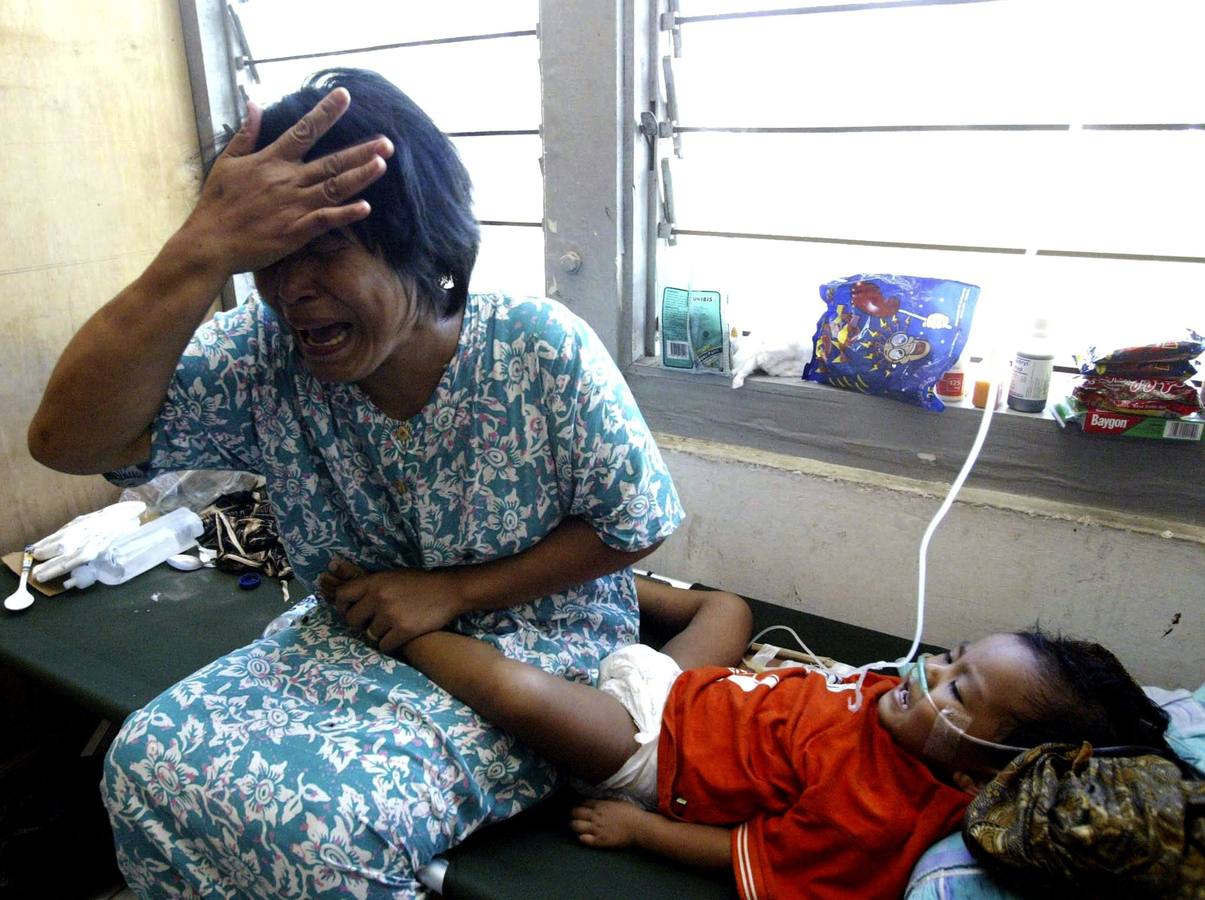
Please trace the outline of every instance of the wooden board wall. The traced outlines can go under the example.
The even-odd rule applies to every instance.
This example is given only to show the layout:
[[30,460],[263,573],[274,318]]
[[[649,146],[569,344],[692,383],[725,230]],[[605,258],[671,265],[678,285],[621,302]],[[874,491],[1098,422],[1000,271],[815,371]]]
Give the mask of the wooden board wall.
[[167,236],[185,219],[199,188],[199,158],[177,0],[98,3],[87,0],[3,0],[0,11],[0,348],[0,551],[8,551],[49,532],[71,517],[109,502],[117,493],[99,477],[74,477],[51,472],[31,460],[26,447],[26,429],[58,354],[87,317],[142,271]]

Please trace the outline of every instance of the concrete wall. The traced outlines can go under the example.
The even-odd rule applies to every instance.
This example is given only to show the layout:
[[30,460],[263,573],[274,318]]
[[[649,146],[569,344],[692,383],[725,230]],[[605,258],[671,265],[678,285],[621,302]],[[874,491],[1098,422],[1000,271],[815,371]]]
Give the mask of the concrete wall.
[[[965,490],[930,542],[924,638],[945,646],[994,631],[1021,629],[1039,621],[1044,627],[1099,641],[1112,649],[1142,683],[1194,688],[1205,680],[1205,529],[1189,524],[1159,521],[983,491]],[[911,638],[915,626],[917,553],[922,534],[945,494],[945,486],[659,434],[658,438],[688,513],[686,523],[645,563],[656,573],[722,587],[772,602]]]
[[80,478],[55,474],[34,463],[26,451],[25,432],[52,368],[67,340],[88,316],[142,271],[169,233],[182,222],[195,199],[199,175],[197,141],[176,0],[100,3],[83,0],[6,0],[0,6],[0,218],[0,334],[4,335],[0,366],[0,548],[4,553],[48,532],[69,517],[104,504],[115,492],[98,477]]

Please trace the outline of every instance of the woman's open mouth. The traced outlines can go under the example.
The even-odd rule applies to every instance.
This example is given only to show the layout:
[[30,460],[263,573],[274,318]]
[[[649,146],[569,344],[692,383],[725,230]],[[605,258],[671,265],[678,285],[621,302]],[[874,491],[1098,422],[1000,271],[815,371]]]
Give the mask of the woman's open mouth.
[[331,353],[338,349],[347,339],[351,331],[351,327],[349,323],[338,322],[309,328],[298,328],[297,332],[304,352],[310,356],[319,356]]
[[910,689],[909,691],[910,680],[904,680],[895,691],[897,703],[902,710],[908,710],[910,703]]

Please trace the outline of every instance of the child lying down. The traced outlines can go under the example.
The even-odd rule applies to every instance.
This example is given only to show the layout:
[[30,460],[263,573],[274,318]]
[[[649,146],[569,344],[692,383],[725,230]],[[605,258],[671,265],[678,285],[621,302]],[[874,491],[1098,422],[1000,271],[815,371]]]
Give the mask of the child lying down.
[[1166,715],[1150,702],[1113,655],[1099,645],[1028,632],[992,635],[922,661],[925,678],[914,668],[907,678],[868,674],[859,711],[848,710],[849,693],[826,691],[824,675],[802,668],[754,672],[733,668],[748,644],[752,618],[745,601],[725,592],[693,591],[639,579],[640,614],[681,631],[658,652],[644,645],[630,646],[603,660],[598,688],[570,682],[505,657],[487,643],[448,632],[429,633],[406,644],[401,655],[439,685],[585,782],[589,798],[572,811],[572,826],[582,842],[593,847],[638,847],[683,863],[733,871],[741,897],[900,897],[915,862],[932,843],[956,829],[971,798],[1010,757],[975,740],[1025,747],[1045,741],[1088,741],[1097,746],[1133,744],[1162,748]]

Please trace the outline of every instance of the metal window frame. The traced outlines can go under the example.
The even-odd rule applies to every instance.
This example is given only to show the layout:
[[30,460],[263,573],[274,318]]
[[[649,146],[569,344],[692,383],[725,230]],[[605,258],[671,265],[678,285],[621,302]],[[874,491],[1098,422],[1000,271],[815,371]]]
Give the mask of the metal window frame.
[[[178,0],[184,46],[193,102],[199,150],[203,167],[211,161],[217,137],[239,127],[243,108],[235,74],[235,61],[239,54],[235,39],[228,29],[224,2],[216,0]],[[235,283],[231,278],[223,287],[219,301],[222,309],[232,309],[237,304]]]
[[648,19],[645,0],[541,0],[539,32],[541,49],[546,293],[564,303],[589,322],[622,368],[644,355],[648,320],[644,299],[651,292],[646,240],[649,189],[656,190],[647,152],[636,146],[638,112],[650,105],[648,58],[637,36],[647,35]]
[[[737,392],[724,377],[663,369],[656,361],[650,336],[645,356],[626,369],[626,376],[645,418],[655,430],[684,437],[779,453],[927,481],[953,481],[971,444],[982,413],[974,408],[952,407],[938,415],[885,399],[865,396],[791,378],[753,377]],[[1049,417],[999,410],[972,477],[972,484],[1001,492],[1205,525],[1205,479],[1187,474],[1205,471],[1205,445],[1098,438],[1061,430]],[[705,19],[746,17],[751,13],[691,18],[678,15],[676,0],[647,0],[646,20],[669,34],[675,53],[682,44],[676,30],[681,23]],[[952,5],[981,0],[894,0],[777,11],[765,15],[844,12],[899,6]],[[655,319],[657,223],[655,215],[646,224],[649,335]],[[664,121],[668,116],[653,108],[657,118],[645,132],[657,131],[660,138],[671,138],[689,129]],[[800,236],[760,235],[785,240],[864,243],[854,238],[838,241]],[[665,51],[654,33],[646,51],[653,62]],[[661,237],[695,233],[669,223]],[[652,187],[648,209],[657,209],[658,188]],[[636,34],[631,42],[639,48],[645,35]],[[1199,125],[1152,126],[1196,129]],[[652,96],[658,95],[654,65]]]
[[242,111],[235,73],[235,61],[240,52],[227,26],[225,3],[214,0],[179,0],[178,5],[181,19],[184,45],[190,81],[199,144],[203,158],[215,139],[226,128],[238,128]]
[[[753,377],[737,392],[725,378],[669,371],[658,366],[653,358],[659,181],[658,154],[639,125],[644,112],[664,120],[658,85],[660,16],[673,0],[541,0],[539,36],[541,50],[544,175],[545,274],[548,291],[588,321],[620,365],[648,423],[657,431],[931,481],[952,480],[970,446],[980,411],[956,407],[936,415],[897,403],[785,378]],[[1205,526],[1205,444],[1098,439],[1061,431],[1050,418],[1000,411],[971,481],[999,491]],[[180,0],[200,141],[207,143],[227,119],[237,122],[238,94],[234,86],[234,51],[216,0]]]

